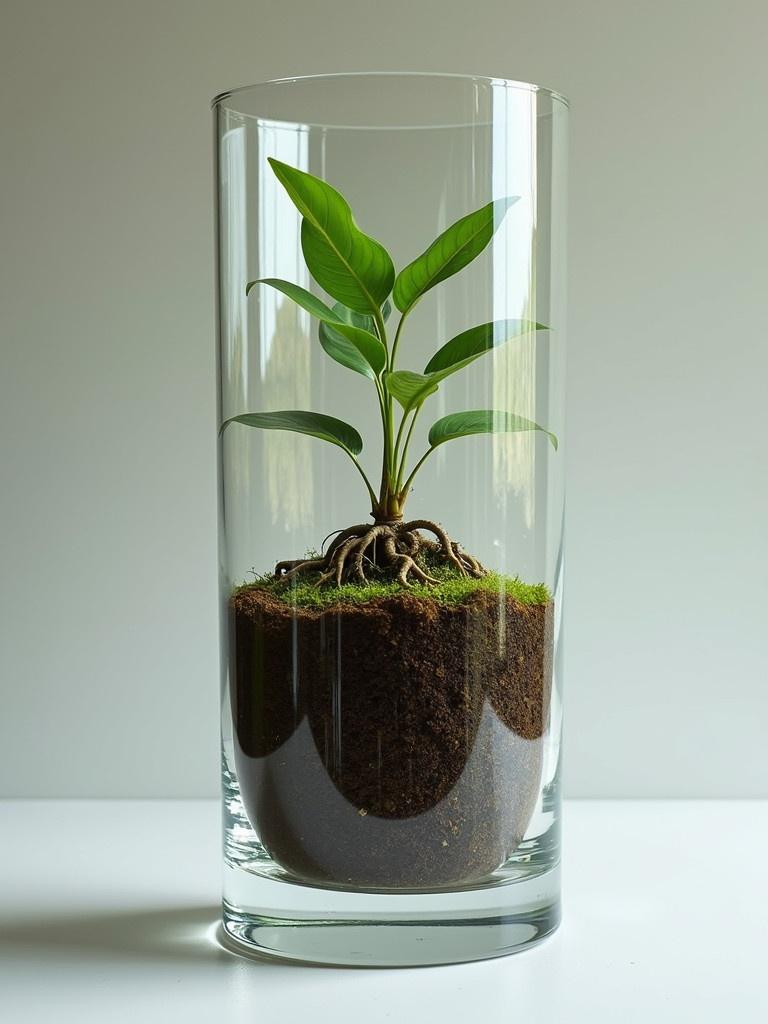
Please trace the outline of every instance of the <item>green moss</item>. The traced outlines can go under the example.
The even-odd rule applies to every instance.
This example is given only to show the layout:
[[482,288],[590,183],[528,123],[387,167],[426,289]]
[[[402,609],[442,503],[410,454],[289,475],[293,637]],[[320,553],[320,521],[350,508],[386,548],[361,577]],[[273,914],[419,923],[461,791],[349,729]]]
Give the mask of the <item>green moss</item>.
[[429,572],[439,580],[438,585],[412,584],[406,592],[399,583],[381,579],[364,584],[346,583],[339,587],[332,584],[317,585],[318,573],[310,573],[288,582],[269,576],[258,577],[254,582],[242,585],[238,590],[264,589],[290,606],[320,609],[339,604],[362,604],[377,599],[400,596],[405,592],[415,597],[426,598],[448,605],[461,603],[479,591],[498,593],[503,591],[523,605],[547,604],[552,598],[545,584],[528,584],[515,577],[510,577],[491,572],[479,579],[460,576],[453,568],[429,566]]

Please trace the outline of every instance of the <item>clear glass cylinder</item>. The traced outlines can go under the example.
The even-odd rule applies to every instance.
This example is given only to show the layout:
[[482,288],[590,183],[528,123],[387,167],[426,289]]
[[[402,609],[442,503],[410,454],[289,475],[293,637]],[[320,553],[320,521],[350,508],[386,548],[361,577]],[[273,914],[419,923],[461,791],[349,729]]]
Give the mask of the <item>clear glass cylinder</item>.
[[548,935],[559,922],[564,443],[566,101],[536,86],[491,77],[375,73],[323,76],[269,83],[226,93],[214,100],[217,176],[220,470],[221,704],[224,807],[224,935],[237,951],[334,964],[415,965],[478,959],[514,952]]

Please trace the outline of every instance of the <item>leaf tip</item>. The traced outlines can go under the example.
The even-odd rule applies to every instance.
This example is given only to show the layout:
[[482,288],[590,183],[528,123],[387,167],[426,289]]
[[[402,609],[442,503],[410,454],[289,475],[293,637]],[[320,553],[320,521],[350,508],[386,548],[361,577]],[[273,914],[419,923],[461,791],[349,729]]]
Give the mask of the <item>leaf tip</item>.
[[289,165],[273,157],[267,157],[267,160],[273,172],[281,183],[285,184],[286,172],[293,170]]

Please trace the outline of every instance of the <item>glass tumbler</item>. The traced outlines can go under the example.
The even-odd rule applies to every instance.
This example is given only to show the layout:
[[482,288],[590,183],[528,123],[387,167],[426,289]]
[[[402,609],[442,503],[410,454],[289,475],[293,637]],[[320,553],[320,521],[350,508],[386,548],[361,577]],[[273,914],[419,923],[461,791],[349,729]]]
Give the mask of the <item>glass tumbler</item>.
[[560,912],[560,766],[563,580],[566,100],[545,88],[503,79],[453,75],[364,73],[290,79],[230,91],[214,99],[217,219],[220,477],[221,702],[225,943],[235,951],[316,963],[391,966],[447,963],[504,955],[536,943],[557,928]]

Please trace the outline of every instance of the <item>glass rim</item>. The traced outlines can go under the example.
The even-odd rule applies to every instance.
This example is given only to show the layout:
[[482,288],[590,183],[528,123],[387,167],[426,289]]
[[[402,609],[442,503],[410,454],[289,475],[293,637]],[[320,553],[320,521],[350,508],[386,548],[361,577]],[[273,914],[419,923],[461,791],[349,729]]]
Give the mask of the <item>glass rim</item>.
[[[334,80],[343,80],[385,78],[420,79],[450,79],[529,92],[533,94],[541,93],[562,104],[567,109],[571,106],[568,98],[560,92],[536,84],[498,76],[451,72],[393,71],[371,71],[334,72],[292,76],[266,80],[225,90],[215,95],[211,102],[211,109],[223,108],[227,110],[226,101],[231,98],[275,86]],[[242,112],[233,107],[233,113]]]

